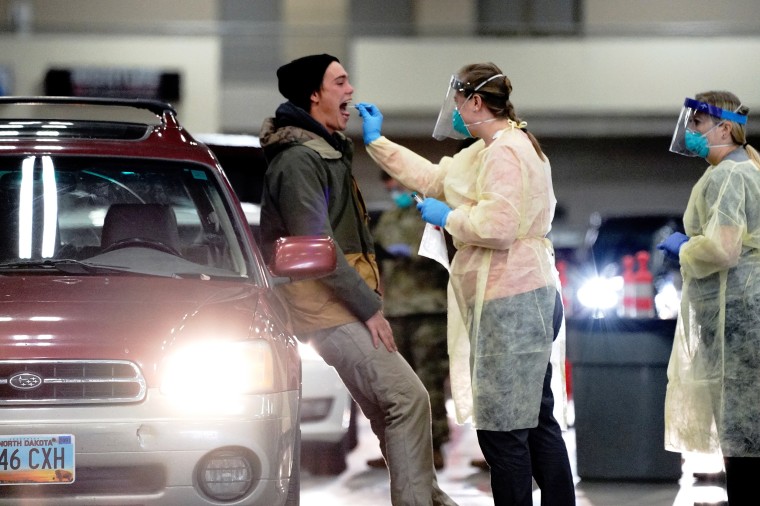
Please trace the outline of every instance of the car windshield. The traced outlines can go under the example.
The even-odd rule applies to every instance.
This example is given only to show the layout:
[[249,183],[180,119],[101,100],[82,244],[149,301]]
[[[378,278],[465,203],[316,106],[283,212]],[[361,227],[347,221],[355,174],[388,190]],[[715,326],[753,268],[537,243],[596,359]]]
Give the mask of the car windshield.
[[236,278],[253,276],[248,249],[244,247],[243,232],[232,215],[214,173],[203,165],[186,162],[106,157],[2,156],[0,163],[0,275],[31,270],[85,274],[92,273],[130,273],[178,277]]

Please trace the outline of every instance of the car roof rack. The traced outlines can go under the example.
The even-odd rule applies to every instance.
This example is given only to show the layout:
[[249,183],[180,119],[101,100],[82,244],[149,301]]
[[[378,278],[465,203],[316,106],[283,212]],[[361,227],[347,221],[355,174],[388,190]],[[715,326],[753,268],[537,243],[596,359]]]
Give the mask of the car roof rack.
[[4,96],[0,98],[0,105],[5,104],[40,104],[63,105],[93,105],[130,107],[138,109],[145,109],[157,115],[161,116],[167,113],[176,116],[176,110],[168,103],[153,99],[145,99],[137,98],[133,99],[121,98],[87,97],[43,96]]

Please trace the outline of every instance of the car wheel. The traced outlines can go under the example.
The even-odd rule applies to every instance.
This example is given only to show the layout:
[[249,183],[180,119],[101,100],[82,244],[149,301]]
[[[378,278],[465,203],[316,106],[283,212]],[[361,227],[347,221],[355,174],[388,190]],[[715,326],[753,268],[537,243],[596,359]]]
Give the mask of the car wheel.
[[346,456],[348,452],[347,443],[345,436],[340,442],[334,443],[318,442],[308,443],[304,443],[301,455],[301,465],[313,475],[318,476],[336,476],[343,472],[347,467],[346,460]]
[[294,448],[293,462],[290,479],[287,498],[286,499],[285,506],[300,506],[300,488],[301,444],[301,432],[299,428],[297,432]]
[[303,442],[301,452],[301,466],[314,476],[335,476],[341,474],[347,467],[346,459],[349,452],[358,446],[358,416],[362,415],[357,403],[353,399],[349,399],[350,405],[350,418],[347,432],[339,442],[332,443],[326,442]]

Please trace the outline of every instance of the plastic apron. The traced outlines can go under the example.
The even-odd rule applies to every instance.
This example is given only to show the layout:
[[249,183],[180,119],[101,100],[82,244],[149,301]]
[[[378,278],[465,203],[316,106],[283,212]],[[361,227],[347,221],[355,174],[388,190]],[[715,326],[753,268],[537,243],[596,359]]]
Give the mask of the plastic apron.
[[748,160],[743,149],[737,149],[718,165],[709,167],[693,188],[684,217],[685,232],[691,238],[680,250],[683,285],[681,308],[668,369],[668,383],[665,405],[665,447],[669,450],[683,452],[716,453],[734,457],[760,457],[760,170]]
[[451,157],[444,157],[437,165],[383,137],[366,146],[370,156],[393,177],[425,196],[443,199],[452,209],[446,227],[454,239],[457,252],[452,263],[449,289],[448,334],[451,388],[458,423],[471,422],[476,428],[488,430],[509,430],[536,427],[544,375],[552,350],[556,418],[561,424],[565,421],[564,358],[564,332],[552,343],[552,315],[558,282],[551,244],[545,237],[549,230],[555,204],[549,164],[538,158],[527,136],[512,125],[487,149],[482,139]]

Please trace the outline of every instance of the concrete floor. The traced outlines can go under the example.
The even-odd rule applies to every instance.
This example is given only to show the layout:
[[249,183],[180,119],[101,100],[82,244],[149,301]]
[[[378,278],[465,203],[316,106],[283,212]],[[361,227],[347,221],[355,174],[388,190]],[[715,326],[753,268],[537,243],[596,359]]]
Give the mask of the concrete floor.
[[[575,431],[571,428],[564,434],[576,480],[576,494],[577,506],[704,506],[725,504],[725,491],[720,481],[712,482],[694,479],[693,472],[699,464],[687,458],[684,464],[684,474],[678,482],[638,482],[588,481],[578,479],[575,467]],[[306,473],[302,475],[301,506],[386,506],[391,504],[386,470],[367,468],[366,460],[379,456],[376,437],[372,434],[367,420],[362,416],[359,428],[359,446],[348,456],[348,469],[336,477],[312,476]],[[461,506],[492,506],[493,501],[490,491],[490,474],[470,466],[470,460],[481,455],[474,430],[468,426],[458,426],[452,423],[451,441],[445,446],[446,466],[438,474],[439,485]],[[534,505],[540,506],[540,490],[536,489],[534,493]]]

